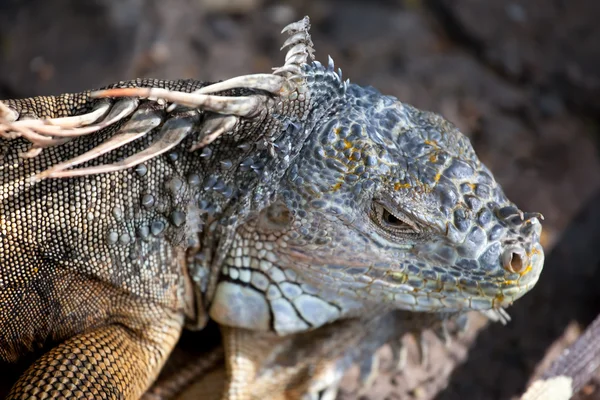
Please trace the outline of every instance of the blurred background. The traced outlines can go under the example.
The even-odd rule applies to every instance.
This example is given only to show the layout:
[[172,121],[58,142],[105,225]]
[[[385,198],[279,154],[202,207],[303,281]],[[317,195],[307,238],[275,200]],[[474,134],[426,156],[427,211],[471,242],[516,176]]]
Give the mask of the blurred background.
[[[78,91],[138,77],[189,78],[211,81],[254,72],[266,72],[282,63],[280,28],[309,14],[317,59],[325,62],[330,54],[347,78],[362,85],[371,85],[414,106],[441,113],[470,137],[477,152],[504,187],[509,197],[525,211],[539,211],[545,216],[543,240],[548,260],[538,287],[508,310],[514,319],[509,325],[489,324],[476,315],[467,333],[447,348],[431,336],[429,362],[418,366],[415,346],[409,346],[409,363],[402,373],[383,373],[367,393],[358,393],[352,373],[345,378],[342,399],[513,399],[564,347],[575,340],[600,309],[600,145],[600,2],[596,0],[303,0],[280,2],[265,0],[0,0],[0,99]],[[17,367],[1,365],[0,396],[17,375]],[[586,386],[577,399],[600,399],[600,377]],[[390,356],[382,351],[382,368]]]

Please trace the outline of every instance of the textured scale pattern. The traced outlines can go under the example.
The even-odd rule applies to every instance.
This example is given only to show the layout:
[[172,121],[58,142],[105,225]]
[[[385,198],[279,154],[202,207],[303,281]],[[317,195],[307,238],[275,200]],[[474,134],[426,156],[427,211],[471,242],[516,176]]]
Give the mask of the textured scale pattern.
[[[248,193],[259,204],[265,191],[251,191],[261,173],[278,176],[268,163],[242,163],[269,151],[265,146],[257,150],[251,136],[268,132],[274,121],[242,122],[236,128],[241,134],[216,140],[208,151],[189,153],[197,137],[191,135],[184,140],[180,148],[133,168],[118,172],[71,179],[48,179],[37,182],[28,179],[50,167],[89,150],[115,134],[137,115],[148,120],[159,119],[159,125],[148,124],[151,128],[147,135],[83,165],[99,165],[127,157],[152,143],[161,135],[161,128],[185,119],[191,120],[189,131],[198,130],[204,117],[202,111],[176,108],[168,111],[166,102],[142,100],[131,116],[99,132],[43,151],[33,158],[21,158],[31,145],[24,139],[0,140],[2,184],[0,188],[0,257],[3,269],[0,279],[0,329],[3,333],[0,358],[14,361],[23,351],[42,344],[46,339],[61,340],[72,338],[40,359],[25,375],[12,392],[14,397],[28,397],[34,389],[42,397],[74,388],[48,386],[47,378],[39,379],[39,372],[46,369],[60,351],[68,352],[81,347],[82,340],[92,339],[106,330],[123,333],[123,326],[134,333],[130,352],[116,358],[134,358],[140,361],[118,367],[134,375],[121,377],[112,397],[135,398],[152,381],[176,340],[176,335],[158,339],[156,349],[136,342],[135,335],[148,333],[148,327],[156,322],[165,326],[177,321],[176,328],[181,329],[184,315],[190,321],[203,320],[202,311],[195,308],[193,291],[188,280],[186,246],[196,243],[205,223],[223,210],[229,202]],[[89,112],[96,102],[86,93],[7,101],[8,106],[19,111],[20,118],[57,118]],[[191,92],[205,85],[198,81],[137,80],[115,84],[111,87],[160,87]],[[114,375],[105,371],[99,378],[100,387],[117,385]],[[249,94],[247,90],[232,90],[229,95]],[[114,333],[108,336],[112,340],[127,340]],[[301,114],[306,106],[293,106]],[[158,358],[148,364],[147,357]],[[244,182],[233,187],[229,182]]]
[[[139,398],[148,384],[154,379],[163,363],[168,352],[175,344],[180,334],[180,326],[175,318],[171,324],[167,323],[161,325],[145,326],[142,333],[137,333],[122,325],[114,324],[76,336],[66,341],[41,357],[25,374],[28,379],[21,379],[13,388],[7,399],[38,399],[53,398],[58,399],[81,398],[107,399],[128,398]],[[157,313],[156,317],[163,321],[169,321],[173,316],[165,317]]]
[[203,329],[209,317],[222,326],[226,364],[225,399],[240,400],[283,392],[282,397],[320,399],[335,395],[340,378],[352,362],[359,362],[365,382],[376,364],[367,356],[402,333],[442,326],[472,309],[504,321],[506,307],[530,290],[537,281],[543,267],[539,214],[522,212],[508,200],[488,169],[479,161],[467,138],[442,117],[416,109],[374,89],[343,82],[331,59],[326,67],[317,62],[306,63],[313,52],[306,18],[283,29],[288,33],[286,63],[271,74],[249,75],[214,84],[191,80],[140,80],[120,82],[103,91],[3,101],[0,112],[0,359],[11,361],[48,340],[63,342],[36,362],[15,385],[10,398],[85,397],[138,398],[155,379],[184,326]]
[[[136,398],[149,385],[175,343],[183,322],[181,316],[196,317],[186,291],[184,266],[185,252],[178,246],[202,226],[186,227],[186,214],[196,212],[197,207],[189,207],[194,189],[200,188],[202,167],[190,171],[190,152],[173,153],[150,161],[136,169],[84,178],[30,182],[27,178],[53,165],[90,149],[119,129],[120,123],[94,136],[87,136],[46,151],[33,158],[22,158],[18,155],[27,150],[29,144],[25,140],[0,141],[0,152],[2,183],[0,191],[0,259],[3,263],[0,278],[0,358],[13,361],[25,350],[39,345],[49,338],[56,340],[73,338],[46,355],[25,374],[32,379],[25,379],[12,390],[15,397],[26,398],[35,392],[41,397],[85,389],[76,381],[70,383],[52,374],[52,379],[43,378],[51,371],[50,364],[59,368],[59,354],[80,351],[90,356],[83,346],[91,340],[118,351],[106,357],[114,358],[118,375],[105,368],[87,373],[64,358],[64,367],[83,376],[80,382],[92,384],[89,390],[105,391],[119,382],[112,393],[103,393],[110,398]],[[93,102],[87,93],[9,101],[8,105],[17,108],[23,116],[56,118],[89,111]],[[114,85],[163,87],[191,91],[205,85],[197,81],[177,81],[140,80]],[[157,131],[119,150],[116,156],[123,157],[152,141]],[[153,101],[139,108],[147,107],[164,119],[165,107]],[[115,157],[114,153],[97,158],[93,163],[102,163]],[[152,345],[138,337],[154,341]]]
[[[103,138],[99,135],[71,142],[31,159],[21,159],[18,154],[26,150],[27,143],[20,140],[0,142],[2,185],[0,189],[0,257],[3,261],[3,273],[0,277],[1,298],[3,306],[0,330],[8,333],[8,346],[1,346],[0,357],[13,360],[18,353],[18,346],[30,347],[58,328],[61,334],[54,333],[54,339],[60,339],[95,324],[97,316],[124,313],[113,305],[104,301],[120,293],[127,293],[172,309],[183,309],[182,255],[177,253],[173,245],[182,240],[183,235],[172,222],[172,214],[178,205],[189,203],[185,169],[176,169],[167,157],[151,160],[151,172],[130,171],[95,176],[90,179],[48,180],[36,183],[27,182],[27,177],[92,146]],[[64,97],[72,100],[75,113],[85,109],[85,102],[76,96]],[[148,193],[157,198],[156,205],[152,207],[142,204],[141,197]],[[43,116],[65,115],[64,104],[55,114],[45,109]],[[35,113],[30,101],[13,104]],[[186,81],[184,85],[191,91],[200,85]],[[150,80],[140,84],[159,85],[160,81]],[[88,287],[96,289],[79,293],[77,288]],[[18,326],[11,323],[16,319],[22,322]]]

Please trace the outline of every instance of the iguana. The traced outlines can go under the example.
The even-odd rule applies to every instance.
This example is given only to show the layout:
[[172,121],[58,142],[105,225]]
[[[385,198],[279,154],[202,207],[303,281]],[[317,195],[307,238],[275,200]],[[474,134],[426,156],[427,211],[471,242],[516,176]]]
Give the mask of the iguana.
[[[539,240],[541,214],[521,211],[507,198],[489,170],[479,161],[468,139],[443,117],[417,109],[371,88],[345,82],[331,59],[326,67],[314,60],[308,17],[287,26],[285,65],[270,73],[242,76],[219,82],[140,79],[115,84],[98,91],[0,101],[0,359],[11,361],[47,340],[60,342],[30,367],[13,387],[8,398],[139,398],[155,380],[184,327],[201,330],[210,318],[222,326],[228,375],[223,398],[253,398],[255,384],[270,375],[257,376],[258,364],[269,361],[289,368],[302,357],[334,362],[321,368],[309,365],[283,383],[288,398],[327,398],[347,360],[361,359],[360,351],[378,345],[399,331],[425,328],[475,309],[501,321],[507,318],[504,308],[529,291],[540,277],[544,256]],[[303,356],[294,353],[300,337],[316,338]],[[362,324],[363,336],[343,335],[351,324]]]

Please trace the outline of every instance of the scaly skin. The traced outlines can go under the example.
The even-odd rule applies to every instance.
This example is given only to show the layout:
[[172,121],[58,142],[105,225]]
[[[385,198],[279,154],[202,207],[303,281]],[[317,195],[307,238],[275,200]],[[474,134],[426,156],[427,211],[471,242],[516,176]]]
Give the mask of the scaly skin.
[[[474,309],[504,318],[501,310],[530,290],[538,279],[543,263],[538,214],[522,213],[506,197],[488,169],[477,158],[467,138],[440,116],[413,108],[375,90],[343,82],[332,65],[305,64],[312,51],[307,20],[291,25],[286,65],[272,74],[243,77],[215,85],[194,81],[139,80],[114,84],[107,91],[6,101],[0,112],[0,263],[0,358],[10,360],[48,338],[65,341],[32,366],[13,388],[10,399],[45,394],[138,398],[154,380],[183,327],[202,328],[208,316],[224,326],[229,372],[226,397],[239,399],[253,396],[244,388],[252,379],[236,364],[248,350],[252,354],[252,335],[273,334],[284,336],[310,331],[339,320],[358,317],[375,318],[394,310],[434,313],[435,320]],[[265,355],[247,354],[259,364]],[[333,358],[344,356],[344,344]],[[381,345],[387,336],[372,340]]]
[[[222,273],[230,278],[219,283],[210,316],[224,324],[259,330],[273,329],[282,334],[313,328],[339,318],[361,315],[379,308],[398,308],[415,311],[453,312],[497,309],[511,304],[536,284],[543,262],[543,253],[539,243],[540,225],[535,214],[523,214],[506,197],[486,167],[479,162],[467,138],[441,117],[418,110],[373,90],[351,85],[344,91],[333,71],[317,66],[305,67],[311,98],[323,98],[327,92],[328,100],[318,105],[320,118],[295,162],[287,171],[274,202],[239,228]],[[242,283],[238,277],[243,269],[250,270],[250,285]],[[254,283],[269,279],[273,282],[266,289]],[[237,305],[253,303],[252,311]]]

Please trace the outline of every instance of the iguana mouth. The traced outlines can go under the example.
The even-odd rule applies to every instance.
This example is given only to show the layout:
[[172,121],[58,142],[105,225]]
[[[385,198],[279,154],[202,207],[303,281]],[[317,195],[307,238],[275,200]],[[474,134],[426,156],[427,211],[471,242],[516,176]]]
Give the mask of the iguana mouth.
[[538,280],[543,266],[544,258],[543,250],[539,244],[535,244],[528,259],[526,268],[519,272],[509,272],[495,276],[473,275],[466,277],[464,269],[454,266],[430,263],[408,257],[403,264],[371,263],[355,259],[351,261],[335,260],[312,256],[305,252],[292,249],[286,251],[290,259],[296,261],[294,269],[313,286],[317,286],[321,279],[328,281],[328,276],[335,275],[336,286],[343,287],[347,296],[354,296],[366,302],[377,304],[386,303],[389,307],[422,312],[450,312],[474,310],[481,311],[507,307],[534,287]]

